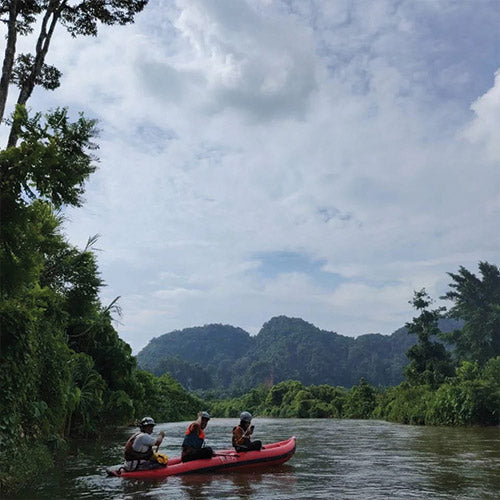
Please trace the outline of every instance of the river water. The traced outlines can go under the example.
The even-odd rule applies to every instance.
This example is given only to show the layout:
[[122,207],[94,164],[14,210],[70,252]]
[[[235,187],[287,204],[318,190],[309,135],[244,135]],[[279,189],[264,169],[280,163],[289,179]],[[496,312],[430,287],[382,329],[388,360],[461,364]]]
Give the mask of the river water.
[[[308,419],[256,419],[254,438],[267,442],[281,441],[293,435],[297,438],[296,455],[287,463],[267,471],[189,476],[173,476],[155,482],[106,477],[105,468],[121,461],[124,442],[135,429],[120,429],[102,441],[78,443],[77,451],[41,481],[15,498],[32,499],[262,499],[346,499],[366,500],[391,499],[500,499],[500,428],[455,428],[406,426],[379,421]],[[229,447],[232,427],[238,422],[233,419],[212,419],[206,431],[208,444],[219,449]],[[163,429],[167,435],[160,451],[172,457],[178,455],[187,422],[158,424],[155,433]]]

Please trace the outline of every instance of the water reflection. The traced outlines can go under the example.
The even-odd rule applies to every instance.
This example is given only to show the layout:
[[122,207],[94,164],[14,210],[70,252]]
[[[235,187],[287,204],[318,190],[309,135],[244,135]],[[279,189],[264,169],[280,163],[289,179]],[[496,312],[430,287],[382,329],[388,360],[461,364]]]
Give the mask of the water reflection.
[[284,497],[294,498],[294,489],[296,481],[295,477],[290,473],[294,469],[286,466],[280,466],[265,471],[253,472],[239,472],[233,471],[226,474],[204,475],[192,475],[180,476],[181,490],[184,494],[184,498],[194,499],[207,498],[228,498],[251,499],[259,498],[263,491],[273,491],[277,489]]
[[500,436],[497,428],[455,428],[447,429],[444,433],[442,428],[421,429],[418,437],[413,441],[415,451],[421,458],[421,472],[425,473],[432,488],[439,492],[453,495],[457,498],[487,498],[490,492],[500,492]]

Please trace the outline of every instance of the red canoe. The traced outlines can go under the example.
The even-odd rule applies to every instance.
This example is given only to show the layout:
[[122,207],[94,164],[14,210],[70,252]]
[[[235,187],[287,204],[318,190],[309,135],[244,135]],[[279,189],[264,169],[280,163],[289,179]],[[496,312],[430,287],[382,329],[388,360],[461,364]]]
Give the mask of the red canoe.
[[265,445],[263,449],[259,451],[235,452],[234,449],[215,451],[215,455],[212,458],[183,462],[177,457],[170,459],[166,467],[150,470],[128,472],[122,471],[120,474],[120,468],[113,470],[108,470],[109,474],[120,477],[142,479],[149,479],[160,478],[172,475],[176,475],[194,473],[207,473],[226,472],[236,470],[244,470],[256,468],[260,468],[282,464],[287,461],[293,456],[296,446],[295,435],[287,440],[280,442]]

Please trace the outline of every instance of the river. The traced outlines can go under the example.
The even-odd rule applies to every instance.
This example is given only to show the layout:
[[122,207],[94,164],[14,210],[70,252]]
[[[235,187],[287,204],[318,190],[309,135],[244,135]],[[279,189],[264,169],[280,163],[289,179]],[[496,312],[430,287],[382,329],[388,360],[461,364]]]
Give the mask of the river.
[[[106,438],[93,442],[79,442],[75,452],[57,469],[48,473],[43,480],[14,498],[31,499],[238,499],[352,499],[360,500],[397,499],[498,499],[500,495],[500,428],[454,428],[406,426],[379,421],[313,419],[256,419],[254,438],[267,442],[279,441],[294,435],[298,438],[296,454],[289,462],[270,471],[190,476],[172,476],[156,482],[105,477],[106,467],[121,462],[124,442],[134,429],[120,429]],[[235,419],[212,419],[206,431],[208,444],[219,449],[228,447],[232,427],[237,423]],[[167,435],[160,451],[172,457],[177,455],[187,422],[158,424],[155,433],[163,429]]]

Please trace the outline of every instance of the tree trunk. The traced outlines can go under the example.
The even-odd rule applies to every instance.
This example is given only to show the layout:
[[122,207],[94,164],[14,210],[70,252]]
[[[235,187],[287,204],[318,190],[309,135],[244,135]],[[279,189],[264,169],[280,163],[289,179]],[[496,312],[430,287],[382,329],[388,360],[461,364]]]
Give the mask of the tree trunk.
[[16,27],[16,21],[18,12],[17,8],[18,0],[10,0],[9,9],[8,29],[7,38],[7,43],[5,51],[2,69],[2,74],[0,82],[0,122],[3,120],[8,93],[8,89],[13,67],[16,49],[17,34]]
[[[40,75],[55,27],[66,4],[66,0],[59,2],[59,0],[52,0],[47,7],[47,10],[43,18],[36,46],[35,58],[32,70],[29,76],[22,86],[17,102],[18,105],[25,105],[27,101],[30,97],[36,84],[36,80]],[[10,133],[8,141],[8,147],[12,147],[16,145],[18,136],[15,124],[13,124]]]

